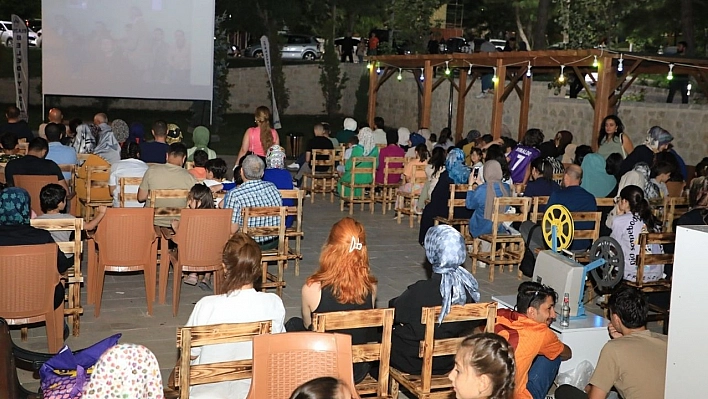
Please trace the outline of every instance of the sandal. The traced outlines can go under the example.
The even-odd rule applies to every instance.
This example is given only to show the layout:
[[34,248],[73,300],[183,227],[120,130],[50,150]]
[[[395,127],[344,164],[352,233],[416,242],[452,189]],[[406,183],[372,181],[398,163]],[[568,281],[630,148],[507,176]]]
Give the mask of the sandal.
[[183,282],[188,285],[195,286],[197,285],[198,281],[196,276],[187,276],[189,277],[185,278]]
[[213,290],[213,289],[209,282],[205,280],[202,281],[198,283],[198,287],[202,290],[208,292],[212,292]]

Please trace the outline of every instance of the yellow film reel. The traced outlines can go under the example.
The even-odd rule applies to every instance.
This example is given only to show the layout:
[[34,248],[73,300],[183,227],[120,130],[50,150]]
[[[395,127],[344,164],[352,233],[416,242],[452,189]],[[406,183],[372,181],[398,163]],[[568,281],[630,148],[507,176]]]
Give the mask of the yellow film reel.
[[566,207],[559,205],[553,205],[545,211],[542,221],[542,231],[544,239],[549,248],[553,249],[553,227],[556,227],[556,248],[558,251],[569,248],[573,240],[574,232],[574,226],[572,216]]

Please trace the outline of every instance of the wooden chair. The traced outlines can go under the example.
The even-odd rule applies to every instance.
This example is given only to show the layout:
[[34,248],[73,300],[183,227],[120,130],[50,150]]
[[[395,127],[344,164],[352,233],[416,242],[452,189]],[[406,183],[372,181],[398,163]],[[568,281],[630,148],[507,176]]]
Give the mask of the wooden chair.
[[152,316],[155,298],[157,241],[153,226],[154,208],[109,208],[97,229],[95,236],[89,239],[89,302],[95,305],[94,317],[99,317],[103,290],[105,272],[128,272],[143,271],[145,279],[148,314]]
[[123,177],[119,179],[119,203],[121,208],[124,208],[127,201],[137,201],[137,192],[131,193],[126,192],[126,186],[138,186],[142,183],[142,178],[134,177]]
[[544,213],[539,211],[540,207],[546,205],[548,201],[549,196],[538,196],[536,197],[532,197],[532,208],[530,218],[529,220],[535,223],[541,223],[540,219]]
[[[173,266],[173,292],[172,301],[173,317],[177,315],[179,304],[183,272],[194,272],[199,273],[212,272],[214,293],[220,294],[223,277],[222,255],[224,247],[231,235],[231,225],[232,209],[182,209],[179,227],[172,239],[178,246],[177,251],[170,254],[170,259]],[[165,303],[169,268],[160,266],[159,295],[160,303]]]
[[20,139],[20,140],[18,143],[18,155],[26,155],[28,151],[29,143],[25,140],[26,141],[21,141],[24,139]]
[[690,210],[689,205],[688,198],[684,197],[668,197],[664,199],[663,223],[664,231],[668,233],[673,232],[673,226],[674,220],[680,218],[684,214]]
[[[442,224],[450,225],[460,231],[467,241],[469,240],[468,226],[469,224],[469,218],[456,219],[454,216],[456,209],[466,209],[465,203],[466,201],[466,194],[469,189],[469,184],[450,184],[450,197],[448,201],[448,217],[435,217],[434,221],[435,225]],[[458,195],[459,194],[464,194],[464,196]]]
[[194,168],[194,162],[192,161],[188,161],[186,162],[184,167],[186,170],[190,170]]
[[[288,207],[280,206],[282,207],[247,207],[242,209],[243,221],[242,231],[250,236],[258,242],[258,237],[276,237],[277,241],[277,248],[262,250],[262,269],[261,290],[264,291],[268,288],[275,288],[277,295],[282,297],[282,291],[286,284],[284,277],[284,270],[287,266],[288,256],[286,240],[286,236],[285,219],[288,213]],[[268,226],[258,226],[264,223],[262,218],[273,218],[277,224]],[[275,261],[277,268],[277,275],[268,272],[268,264]]]
[[[295,200],[295,206],[288,206],[288,211],[287,216],[295,218],[295,222],[290,228],[286,228],[286,242],[287,246],[288,260],[294,260],[295,264],[295,275],[299,277],[300,262],[303,257],[301,249],[301,242],[304,237],[303,226],[303,213],[304,191],[295,189],[293,190],[279,190],[282,200]],[[295,246],[294,248],[290,246],[290,240],[295,239]]]
[[92,191],[99,189],[108,189],[108,177],[110,174],[111,170],[110,166],[96,166],[87,168],[86,189],[86,199],[78,198],[84,208],[83,216],[85,220],[91,220],[93,215],[94,209],[99,206],[112,206],[112,199],[104,199],[98,200],[92,197]]
[[[573,240],[589,240],[594,243],[600,236],[600,225],[602,216],[602,212],[570,212],[574,222],[574,229]],[[589,263],[589,250],[585,250],[581,252],[575,252],[575,260],[582,263]],[[585,229],[579,229],[577,226],[577,222],[593,222],[593,227]]]
[[[330,202],[334,203],[334,195],[335,187],[338,176],[335,165],[337,152],[333,149],[328,150],[312,149],[310,165],[311,167],[311,173],[304,174],[302,188],[307,192],[311,194],[311,203],[314,203],[315,193],[323,193],[323,198],[330,192]],[[326,170],[319,171],[316,169],[326,169]]]
[[[439,356],[454,355],[465,337],[442,339],[434,339],[434,333],[441,307],[436,307],[423,307],[421,320],[425,330],[424,340],[420,342],[419,356],[423,359],[423,366],[421,375],[413,375],[403,372],[391,367],[391,376],[393,380],[392,397],[396,398],[398,394],[398,384],[402,385],[413,396],[420,399],[439,398],[451,398],[455,395],[447,375],[432,375],[433,358]],[[486,321],[485,332],[494,332],[497,309],[497,302],[477,303],[452,306],[442,323],[482,320]]]
[[[76,174],[77,164],[59,164],[58,166],[63,173],[67,173],[71,176],[67,181],[69,188],[69,194],[76,194]],[[81,215],[79,211],[78,197],[77,195],[73,195],[68,205],[69,205],[68,209],[71,211],[71,214],[79,218]]]
[[[344,211],[344,206],[345,202],[350,204],[349,213],[351,216],[353,213],[354,204],[361,204],[361,209],[363,212],[365,204],[369,204],[371,214],[374,214],[375,192],[375,187],[376,157],[351,157],[353,168],[349,171],[351,180],[347,181],[340,179],[340,211]],[[357,176],[368,176],[366,180],[370,179],[370,183],[356,183]],[[345,189],[349,189],[348,195],[345,195]],[[360,195],[356,195],[356,190],[360,191]]]
[[[397,191],[400,186],[400,176],[403,174],[404,170],[405,157],[389,157],[384,159],[384,183],[375,183],[375,188],[381,191],[377,197],[375,194],[375,201],[382,203],[382,214],[386,215],[386,210],[390,210],[395,201]],[[394,176],[399,176],[399,180],[394,183],[389,183]]]
[[57,269],[57,256],[58,246],[54,243],[48,244],[11,246],[0,246],[0,278],[4,285],[0,293],[0,317],[4,318],[9,325],[23,325],[44,322],[46,326],[49,352],[56,353],[63,347],[63,321],[64,311],[63,306],[54,309],[54,293],[56,285],[60,283],[61,277]]
[[249,342],[256,336],[271,333],[271,321],[259,321],[248,323],[211,325],[179,328],[177,332],[177,347],[180,351],[180,358],[174,371],[175,385],[179,390],[179,399],[189,399],[190,386],[251,378],[253,360],[248,359],[208,364],[190,365],[190,359],[191,349],[208,345],[229,344],[244,342]]
[[599,208],[607,208],[605,207],[613,208],[615,205],[614,198],[606,198],[602,197],[604,198],[596,198],[596,206]]
[[668,181],[670,182],[666,182],[666,184],[668,191],[668,196],[671,197],[681,197],[686,184],[685,183],[684,181],[677,181],[679,182],[672,181]]
[[[519,266],[525,253],[525,243],[523,237],[519,234],[499,233],[498,228],[504,223],[511,223],[515,222],[522,223],[528,219],[532,199],[528,197],[496,197],[494,200],[492,222],[492,233],[475,237],[472,246],[472,274],[476,273],[477,260],[489,264],[489,278],[490,282],[494,281],[494,270],[497,265],[502,273],[506,264],[511,270],[513,270],[514,265]],[[482,252],[480,248],[482,241],[490,242],[490,251]],[[506,213],[509,207],[515,207],[516,213]],[[521,279],[520,268],[518,274]]]
[[327,376],[338,378],[348,385],[354,399],[360,399],[354,388],[352,364],[352,355],[351,336],[344,334],[338,334],[314,332],[293,332],[282,334],[264,334],[253,337],[253,364],[252,381],[248,399],[288,399],[295,388],[311,379]]
[[[182,189],[154,189],[149,191],[149,206],[154,209],[154,219],[160,218],[179,219],[182,211],[186,206],[186,199],[190,190]],[[156,226],[155,229],[160,231],[159,236],[160,259],[159,264],[161,270],[159,275],[163,275],[163,265],[168,271],[170,262],[169,245],[171,238],[171,229]],[[173,207],[157,206],[160,200],[183,200],[183,205],[179,207]],[[163,304],[166,298],[160,297],[160,303]]]
[[68,255],[69,254],[73,255],[74,265],[70,267],[62,278],[65,282],[67,290],[66,295],[66,300],[67,304],[64,310],[64,315],[68,317],[68,324],[72,326],[72,332],[73,336],[79,336],[80,328],[80,317],[83,313],[83,308],[81,304],[81,286],[83,282],[83,275],[81,271],[81,265],[83,249],[82,233],[84,220],[81,218],[69,218],[65,219],[31,219],[30,224],[34,227],[50,231],[66,231],[74,233],[74,240],[67,242],[57,242],[59,250]]
[[360,396],[374,394],[379,398],[392,398],[389,393],[390,379],[390,367],[391,339],[394,317],[394,309],[384,309],[358,310],[322,313],[313,315],[313,331],[322,332],[330,332],[347,329],[374,327],[382,329],[381,342],[356,345],[352,345],[353,363],[373,361],[379,361],[379,371],[377,380],[368,374],[362,382],[356,385],[356,391]]
[[39,216],[45,213],[41,210],[40,201],[40,192],[42,188],[48,184],[59,182],[57,176],[53,175],[14,175],[14,185],[24,189],[29,193],[31,209]]
[[420,221],[420,215],[416,214],[416,206],[418,199],[420,196],[420,190],[422,190],[427,180],[424,172],[426,165],[419,165],[414,168],[413,176],[413,180],[410,182],[412,187],[419,187],[421,188],[418,193],[413,192],[407,193],[398,190],[396,195],[397,224],[401,224],[401,216],[405,214],[409,216],[409,227],[412,229],[415,217]]

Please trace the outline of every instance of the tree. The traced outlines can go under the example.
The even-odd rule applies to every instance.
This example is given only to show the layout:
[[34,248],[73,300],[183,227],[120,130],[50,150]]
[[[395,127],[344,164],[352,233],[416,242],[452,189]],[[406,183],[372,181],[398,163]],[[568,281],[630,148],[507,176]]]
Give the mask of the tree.
[[692,0],[681,0],[681,29],[683,40],[687,42],[687,55],[693,55],[695,51],[696,47],[694,32],[693,11],[693,7]]
[[339,103],[348,78],[346,72],[340,77],[341,72],[339,65],[339,60],[335,51],[334,44],[334,34],[332,29],[330,29],[330,34],[326,40],[325,47],[324,61],[322,66],[320,66],[321,72],[319,81],[325,101],[325,108],[328,116],[332,116],[338,113],[341,107]]
[[3,19],[9,18],[11,14],[15,14],[25,19],[30,19],[41,18],[41,0],[0,0],[0,14]]
[[538,3],[536,22],[534,26],[532,37],[533,49],[537,50],[546,48],[546,35],[548,27],[550,6],[551,4],[551,0],[539,0]]
[[390,3],[389,14],[391,15],[389,27],[394,33],[394,39],[399,44],[407,44],[413,52],[420,53],[425,53],[427,41],[432,25],[431,19],[434,13],[444,2],[444,0],[394,0]]

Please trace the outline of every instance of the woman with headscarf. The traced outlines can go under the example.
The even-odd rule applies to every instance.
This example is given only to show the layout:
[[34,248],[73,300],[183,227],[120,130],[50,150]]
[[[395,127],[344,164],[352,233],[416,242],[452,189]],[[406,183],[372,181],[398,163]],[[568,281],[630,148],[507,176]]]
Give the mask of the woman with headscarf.
[[120,146],[124,144],[129,137],[130,129],[128,125],[124,120],[120,119],[116,119],[111,122],[111,128],[116,139]]
[[76,129],[76,134],[74,138],[72,146],[76,150],[77,154],[91,154],[93,150],[96,145],[96,139],[89,124],[80,124]]
[[357,122],[352,118],[345,118],[343,124],[343,129],[336,133],[335,137],[340,144],[340,145],[344,145],[349,142],[349,141],[353,136],[357,135]]
[[[421,322],[422,307],[442,306],[442,310],[435,326],[435,339],[458,337],[472,332],[477,323],[440,323],[449,312],[452,305],[460,305],[477,302],[480,298],[477,280],[463,267],[467,254],[464,239],[460,233],[449,225],[438,225],[429,229],[424,239],[426,258],[425,267],[431,267],[429,279],[419,281],[411,285],[398,297],[391,300],[388,306],[395,309],[394,327],[391,340],[391,366],[401,371],[412,374],[420,374],[422,367],[422,360],[419,355],[419,346],[425,335],[425,329]],[[450,371],[454,364],[454,356],[440,356],[433,359],[433,374],[444,374]]]
[[[430,202],[425,207],[421,216],[419,235],[419,242],[422,246],[427,232],[434,224],[435,217],[448,215],[448,201],[450,197],[450,184],[468,184],[468,180],[470,175],[470,169],[465,165],[464,154],[462,150],[454,148],[448,153],[445,164],[445,170],[441,173],[437,183],[430,196]],[[459,219],[467,219],[472,216],[472,212],[468,209],[456,208],[454,218]]]
[[[10,187],[0,191],[0,246],[30,245],[55,243],[49,231],[30,226],[30,197],[27,191],[21,188],[15,187]],[[73,260],[67,258],[62,251],[57,250],[57,268],[60,273],[64,273],[69,267],[73,265]],[[55,287],[54,298],[54,304],[55,308],[63,306],[64,300],[64,286],[60,283]]]
[[[268,150],[266,154],[266,168],[262,180],[273,183],[279,190],[291,190],[294,188],[292,176],[285,168],[285,159],[286,155],[283,148],[278,145],[273,145]],[[295,199],[282,199],[282,206],[295,206]],[[294,221],[294,216],[288,216],[286,219],[286,227],[291,227]]]
[[145,139],[145,132],[144,125],[139,122],[135,122],[130,125],[129,130],[129,135],[127,141],[132,142],[136,142],[134,143],[141,144]]
[[605,159],[602,155],[595,153],[590,153],[585,156],[582,162],[581,167],[584,175],[580,186],[597,198],[605,197],[613,190],[617,183],[615,177],[607,173],[606,168],[606,163]]
[[[361,128],[358,134],[359,142],[357,145],[353,146],[350,158],[345,162],[345,170],[338,183],[337,192],[345,196],[349,196],[349,188],[345,186],[343,192],[341,186],[342,181],[351,182],[352,178],[351,171],[354,167],[353,158],[358,157],[372,157],[376,160],[373,162],[361,162],[355,166],[365,168],[376,168],[379,154],[379,150],[375,143],[373,133],[369,127]],[[354,182],[358,184],[368,184],[372,183],[371,175],[356,174]],[[354,196],[360,198],[363,194],[362,189],[355,189]]]
[[[389,158],[401,158],[405,157],[405,150],[397,144],[399,138],[397,132],[390,130],[386,132],[387,147],[379,149],[379,156],[375,179],[377,184],[398,184],[401,179],[401,174],[389,174],[387,180],[385,175],[386,161]],[[389,168],[403,168],[403,163],[399,162],[389,162]]]
[[193,161],[194,153],[198,150],[202,150],[208,153],[208,159],[212,159],[216,158],[216,152],[208,147],[209,142],[210,138],[210,132],[207,127],[201,126],[197,126],[193,131],[192,135],[192,139],[194,146],[188,149],[187,156],[187,161]]
[[[484,177],[484,183],[478,178],[471,177],[469,183],[470,184],[465,203],[466,208],[474,211],[469,223],[469,233],[474,237],[479,237],[480,235],[492,233],[492,219],[494,211],[493,205],[495,197],[509,197],[511,192],[509,185],[502,182],[503,175],[501,166],[497,161],[492,160],[485,162],[483,171]],[[499,232],[503,232],[504,226],[499,224]]]
[[89,382],[84,386],[82,398],[87,399],[120,399],[125,398],[160,399],[164,397],[160,367],[154,354],[144,346],[133,344],[119,344],[112,347],[102,354],[95,366]]
[[634,148],[632,152],[628,154],[620,166],[619,175],[621,176],[634,168],[638,163],[643,162],[650,166],[654,164],[654,160],[657,153],[668,150],[674,137],[667,131],[659,126],[653,126],[648,130],[646,139],[644,143]]
[[120,145],[109,125],[102,122],[99,126],[99,131],[96,146],[93,151],[93,154],[101,157],[109,164],[120,161]]

